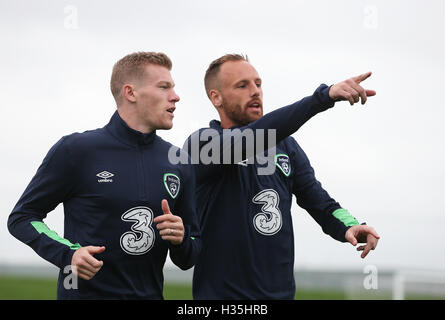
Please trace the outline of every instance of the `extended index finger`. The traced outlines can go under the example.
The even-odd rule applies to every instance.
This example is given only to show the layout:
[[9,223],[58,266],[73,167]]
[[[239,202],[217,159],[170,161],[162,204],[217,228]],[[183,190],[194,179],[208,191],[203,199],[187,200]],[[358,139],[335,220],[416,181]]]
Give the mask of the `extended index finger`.
[[359,83],[365,80],[371,76],[372,72],[368,72],[363,74],[362,74],[358,76],[351,78],[357,83]]

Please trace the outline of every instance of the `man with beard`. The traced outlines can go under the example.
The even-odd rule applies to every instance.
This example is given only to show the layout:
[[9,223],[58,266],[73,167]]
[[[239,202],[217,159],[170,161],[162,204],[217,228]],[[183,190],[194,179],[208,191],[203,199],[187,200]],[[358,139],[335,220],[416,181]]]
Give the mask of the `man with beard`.
[[[209,156],[218,159],[210,163],[201,159],[195,170],[197,181],[197,211],[201,229],[203,245],[201,253],[195,266],[193,282],[193,294],[195,299],[293,299],[295,294],[294,269],[294,241],[291,214],[291,202],[293,193],[300,207],[304,208],[322,228],[325,233],[342,242],[349,242],[355,246],[359,243],[366,243],[357,248],[363,258],[376,247],[379,236],[374,229],[359,222],[324,190],[317,180],[307,157],[296,141],[290,135],[314,115],[334,106],[335,101],[346,100],[352,105],[360,100],[364,104],[369,96],[376,95],[375,91],[362,88],[359,84],[370,76],[370,72],[352,78],[329,87],[323,84],[317,88],[313,95],[263,116],[261,79],[255,69],[243,55],[228,54],[212,62],[205,75],[206,93],[220,115],[220,121],[212,120],[209,128],[203,128],[189,138],[186,146],[192,159],[197,156],[192,146],[198,141],[200,158],[203,150],[211,150]],[[261,138],[268,143],[268,147],[275,146],[275,151],[272,155],[274,171],[261,175],[262,164],[258,156],[261,150],[248,151],[253,142],[243,142],[244,137],[253,136],[256,147],[261,130],[274,130],[276,146],[272,142],[274,135]],[[234,159],[238,146],[242,153],[240,161]],[[232,162],[228,164],[226,155],[228,151]],[[208,148],[216,142],[217,148]],[[267,152],[269,160],[272,148]]]

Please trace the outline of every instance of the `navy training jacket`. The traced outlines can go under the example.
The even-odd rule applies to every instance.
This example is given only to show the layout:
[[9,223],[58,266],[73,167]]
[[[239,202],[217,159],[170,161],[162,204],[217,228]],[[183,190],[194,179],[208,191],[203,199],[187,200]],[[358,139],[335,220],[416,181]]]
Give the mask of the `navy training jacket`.
[[[245,159],[255,158],[252,164],[244,161],[229,164],[205,164],[201,162],[196,165],[195,172],[197,179],[197,210],[202,236],[202,250],[194,269],[193,286],[194,299],[293,299],[295,294],[294,267],[294,240],[291,213],[292,195],[296,196],[298,205],[306,210],[322,228],[324,232],[339,241],[345,242],[345,233],[350,226],[358,223],[340,204],[330,197],[316,178],[307,156],[295,140],[288,136],[293,133],[314,115],[332,107],[335,102],[329,98],[329,87],[321,85],[313,94],[295,103],[269,113],[246,126],[230,129],[239,129],[240,135],[248,128],[256,135],[258,129],[275,129],[277,143],[274,157],[275,169],[274,174],[264,175],[258,174],[259,168],[266,165],[247,152],[244,140],[232,133],[232,144],[224,144],[224,132],[219,122],[214,120],[209,123],[215,134],[203,141],[199,141],[199,151],[217,139],[220,150],[220,163],[223,163],[223,153],[229,150],[233,156],[237,143],[242,145]],[[201,139],[200,135],[208,127],[199,130],[198,135],[193,134],[186,142],[187,150],[193,158],[193,139]]]
[[[168,159],[168,152],[172,145],[153,133],[143,134],[128,127],[116,111],[107,125],[103,128],[65,136],[52,147],[8,218],[8,229],[16,238],[28,245],[42,257],[60,268],[57,295],[58,299],[163,299],[163,268],[168,251],[173,262],[183,270],[191,268],[195,263],[201,247],[200,234],[195,213],[195,179],[192,166],[183,164],[172,165]],[[76,249],[89,245],[107,247],[104,252],[94,257],[105,262],[99,272],[90,280],[77,279],[77,286],[68,278],[72,256]],[[181,217],[186,229],[183,244],[176,246],[161,238],[152,218],[162,214],[161,199],[167,199],[172,213]],[[64,234],[63,239],[41,221],[61,202],[64,208]]]

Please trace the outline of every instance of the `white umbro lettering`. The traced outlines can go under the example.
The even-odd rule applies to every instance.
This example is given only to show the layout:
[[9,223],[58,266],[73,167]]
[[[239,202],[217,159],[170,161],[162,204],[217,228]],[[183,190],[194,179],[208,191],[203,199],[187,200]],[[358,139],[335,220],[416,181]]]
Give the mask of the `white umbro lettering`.
[[102,178],[97,180],[99,183],[109,183],[113,182],[113,179],[109,179],[115,175],[107,171],[103,171],[95,175],[100,178]]
[[243,160],[237,163],[238,165],[245,166],[247,167],[248,165],[248,159],[244,159],[246,160]]

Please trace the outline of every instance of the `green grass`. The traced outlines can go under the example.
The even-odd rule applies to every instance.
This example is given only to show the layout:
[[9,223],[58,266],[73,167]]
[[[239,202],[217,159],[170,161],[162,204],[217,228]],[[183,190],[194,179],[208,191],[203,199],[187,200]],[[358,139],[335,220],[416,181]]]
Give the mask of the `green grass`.
[[164,299],[169,300],[191,300],[193,299],[192,294],[192,289],[191,285],[183,284],[171,284],[165,283],[164,285],[164,289],[163,296],[164,294]]
[[344,300],[347,298],[343,291],[322,290],[324,291],[318,290],[305,290],[297,289],[296,292],[295,296],[295,300]]
[[18,277],[7,276],[0,276],[0,300],[51,300],[56,299],[57,283],[57,279],[47,278]]
[[[0,276],[0,300],[52,300],[56,299],[57,285],[57,279],[47,278],[19,277],[17,276]],[[187,285],[173,284],[165,284],[164,289],[164,298],[171,300],[192,300],[192,293],[191,286]]]
[[[0,300],[52,300],[56,299],[57,283],[57,279],[47,278],[39,278],[12,276],[0,276]],[[342,291],[312,290],[297,290],[295,297],[296,300],[344,300],[348,298],[346,294]],[[167,300],[192,300],[192,290],[190,285],[182,284],[172,284],[166,283],[164,287],[164,298]],[[427,299],[445,299],[445,297],[434,297],[426,296],[410,295],[405,298],[418,300]],[[390,296],[368,295],[359,298],[361,299],[390,299]]]

